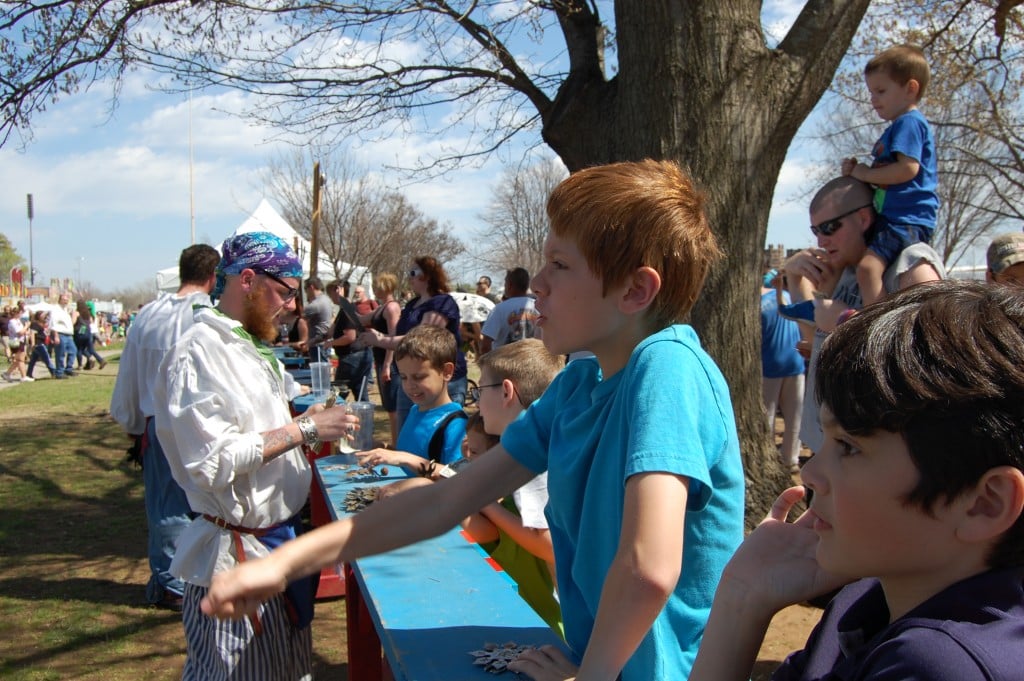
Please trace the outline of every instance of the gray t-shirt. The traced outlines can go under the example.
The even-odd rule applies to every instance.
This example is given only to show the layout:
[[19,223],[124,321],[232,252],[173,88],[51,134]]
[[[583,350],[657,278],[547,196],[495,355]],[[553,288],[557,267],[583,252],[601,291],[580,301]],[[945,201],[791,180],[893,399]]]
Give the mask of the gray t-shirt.
[[320,343],[330,337],[334,314],[332,302],[326,294],[322,293],[304,307],[303,315],[307,321],[309,337],[308,342],[311,347]]
[[[815,399],[814,392],[817,358],[822,345],[829,334],[818,329],[815,333],[806,383],[807,392],[804,399],[800,433],[800,440],[813,452],[819,451],[823,445],[824,437],[819,418],[819,405]],[[903,250],[896,259],[883,273],[883,285],[887,294],[899,291],[899,278],[919,264],[930,263],[941,279],[946,277],[946,272],[940,256],[927,243],[916,243]],[[856,279],[856,269],[848,266],[843,272],[832,294],[832,299],[840,301],[852,308],[859,309],[864,305]]]

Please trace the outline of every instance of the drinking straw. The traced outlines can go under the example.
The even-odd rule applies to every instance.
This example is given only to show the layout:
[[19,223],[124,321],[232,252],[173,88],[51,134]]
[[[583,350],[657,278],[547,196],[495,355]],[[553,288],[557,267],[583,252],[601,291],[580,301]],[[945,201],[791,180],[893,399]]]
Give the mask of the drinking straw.
[[365,401],[367,380],[367,376],[363,376],[361,387],[358,397],[358,401]]

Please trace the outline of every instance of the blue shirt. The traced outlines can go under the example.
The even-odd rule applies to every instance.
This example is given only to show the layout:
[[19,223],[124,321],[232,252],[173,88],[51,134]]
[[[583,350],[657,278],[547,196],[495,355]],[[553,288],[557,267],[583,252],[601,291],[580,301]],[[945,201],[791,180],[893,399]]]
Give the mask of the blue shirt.
[[621,674],[624,681],[686,678],[694,660],[721,571],[743,537],[744,480],[729,391],[725,381],[689,326],[667,327],[641,342],[634,350],[625,368],[603,381],[596,359],[573,360],[555,379],[544,395],[505,429],[501,444],[519,462],[538,473],[548,470],[549,502],[546,512],[553,543],[566,640],[579,662],[591,635],[605,578],[617,550],[623,515],[624,487],[629,476],[646,472],[663,472],[689,478],[681,577],[672,595]]
[[[424,412],[420,411],[418,405],[413,405],[400,431],[396,447],[400,451],[409,452],[429,460],[429,444],[441,420],[450,413],[460,410],[462,405],[452,402]],[[445,465],[461,458],[461,445],[466,433],[466,419],[456,417],[446,427],[440,462]]]
[[890,624],[888,605],[878,580],[865,579],[847,586],[832,600],[803,650],[791,655],[772,676],[773,681],[842,681],[854,679],[870,679],[874,681],[918,681],[946,679],[958,681],[1016,681],[1024,675],[1024,577],[1020,567],[984,572],[947,587]]
[[[762,374],[764,378],[781,378],[795,376],[804,373],[805,365],[803,358],[795,348],[800,339],[800,333],[796,322],[785,318],[778,313],[777,293],[773,290],[762,294],[760,298]],[[789,305],[789,294],[783,291],[783,300]]]
[[877,188],[875,206],[890,224],[920,225],[934,229],[936,223],[938,206],[937,185],[937,163],[932,133],[925,117],[916,109],[912,109],[893,121],[876,143],[872,152],[873,159],[872,167],[879,167],[896,162],[899,153],[918,162],[921,168],[911,181]]

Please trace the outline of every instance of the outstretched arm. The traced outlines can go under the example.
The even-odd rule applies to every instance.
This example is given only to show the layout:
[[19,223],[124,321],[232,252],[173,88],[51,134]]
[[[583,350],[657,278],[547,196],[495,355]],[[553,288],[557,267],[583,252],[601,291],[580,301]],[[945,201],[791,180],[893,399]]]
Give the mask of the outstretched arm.
[[202,604],[204,613],[223,618],[238,619],[255,611],[259,604],[283,590],[288,582],[320,570],[326,566],[384,552],[440,534],[455,526],[460,520],[490,501],[509,493],[534,477],[534,473],[514,460],[499,445],[455,478],[397,495],[383,504],[375,504],[356,515],[328,524],[283,545],[265,558],[243,563],[228,571],[214,575],[209,591]]
[[765,520],[746,538],[725,568],[717,590],[708,622],[689,681],[745,681],[749,677],[765,634],[773,616],[783,608],[835,589],[846,581],[821,570],[815,558],[818,537],[813,528],[814,512],[805,512],[793,523],[786,522],[789,512],[804,496],[804,487],[794,487],[786,490],[778,497]]

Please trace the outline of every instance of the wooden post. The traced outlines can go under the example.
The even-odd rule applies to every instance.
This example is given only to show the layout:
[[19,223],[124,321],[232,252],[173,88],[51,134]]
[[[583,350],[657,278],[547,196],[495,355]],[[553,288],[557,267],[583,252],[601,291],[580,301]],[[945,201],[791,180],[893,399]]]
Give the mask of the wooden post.
[[309,277],[317,277],[319,251],[319,230],[321,203],[320,195],[321,181],[319,161],[315,161],[313,167],[312,222],[311,229],[310,252],[310,268]]

